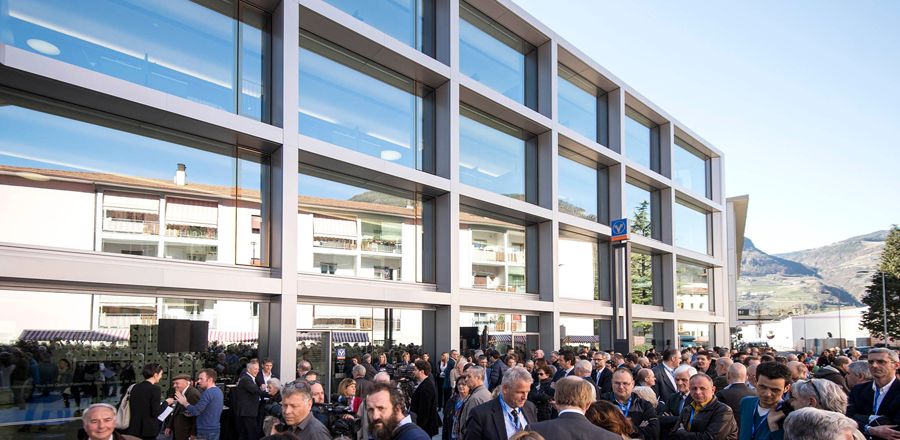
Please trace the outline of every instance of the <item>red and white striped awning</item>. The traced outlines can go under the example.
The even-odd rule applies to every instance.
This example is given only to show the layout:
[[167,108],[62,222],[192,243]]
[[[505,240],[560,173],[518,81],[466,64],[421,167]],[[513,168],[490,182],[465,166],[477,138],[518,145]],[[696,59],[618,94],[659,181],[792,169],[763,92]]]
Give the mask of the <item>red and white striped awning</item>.
[[208,337],[208,341],[229,342],[233,342],[237,343],[244,342],[254,342],[258,341],[258,332],[254,331],[235,331],[213,330],[209,330]]
[[[28,329],[21,332],[19,339],[29,341],[52,341],[56,340],[67,341],[98,342],[105,342],[128,341],[130,329],[69,330],[36,330]],[[241,331],[209,330],[208,340],[223,343],[249,343],[258,341],[258,331]],[[332,343],[370,343],[369,332],[337,332],[332,332]],[[322,340],[323,331],[297,331],[297,341],[317,342]]]
[[55,340],[68,341],[101,342],[112,342],[128,340],[129,334],[129,329],[103,329],[99,330],[23,330],[19,338],[28,341],[51,341]]

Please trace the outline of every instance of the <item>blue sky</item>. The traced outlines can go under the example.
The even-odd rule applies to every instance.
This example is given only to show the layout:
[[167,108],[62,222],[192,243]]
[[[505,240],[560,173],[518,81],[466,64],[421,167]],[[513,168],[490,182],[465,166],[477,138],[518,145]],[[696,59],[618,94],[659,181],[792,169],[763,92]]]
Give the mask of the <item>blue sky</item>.
[[900,2],[887,0],[850,2],[827,1],[683,2],[647,1],[596,2],[563,0],[513,0],[524,9],[726,154],[726,196],[750,194],[747,234],[762,250],[773,253],[816,247],[900,223],[900,11]]

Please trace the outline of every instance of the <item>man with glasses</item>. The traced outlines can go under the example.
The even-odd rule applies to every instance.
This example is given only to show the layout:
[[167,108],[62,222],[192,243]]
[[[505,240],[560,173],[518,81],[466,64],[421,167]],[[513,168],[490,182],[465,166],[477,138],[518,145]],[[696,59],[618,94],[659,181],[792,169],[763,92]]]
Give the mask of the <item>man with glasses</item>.
[[900,431],[894,430],[900,423],[900,386],[894,386],[898,367],[898,355],[896,351],[884,348],[871,349],[868,355],[868,362],[873,380],[857,384],[850,392],[847,415],[855,420],[859,425],[859,429],[872,438],[893,439],[900,439]]
[[836,412],[843,414],[846,412],[847,404],[847,396],[839,386],[833,382],[826,379],[812,379],[797,381],[792,385],[790,402],[792,407],[796,409],[808,407],[813,407],[824,410]]
[[659,438],[660,428],[659,419],[655,409],[655,405],[633,394],[634,384],[634,378],[632,372],[626,368],[620,368],[613,373],[612,380],[613,392],[602,395],[602,399],[614,403],[632,424],[635,432],[644,440],[654,440]]
[[601,390],[601,394],[604,393],[612,392],[612,374],[613,372],[609,364],[610,357],[608,353],[600,351],[592,353],[592,364],[593,370],[591,376],[592,382]]

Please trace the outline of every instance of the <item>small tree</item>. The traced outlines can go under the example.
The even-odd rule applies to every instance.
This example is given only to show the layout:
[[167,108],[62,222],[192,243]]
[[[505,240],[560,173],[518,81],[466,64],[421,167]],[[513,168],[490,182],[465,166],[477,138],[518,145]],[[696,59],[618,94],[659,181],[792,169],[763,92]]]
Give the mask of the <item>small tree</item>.
[[[872,276],[861,301],[870,308],[863,314],[860,327],[869,331],[872,336],[884,339],[900,336],[900,230],[895,224],[892,228],[887,237],[878,270]],[[884,335],[884,307],[885,301],[887,308],[887,327],[888,335]]]
[[[636,304],[648,305],[652,304],[653,298],[652,273],[652,256],[635,252],[632,252],[630,262],[632,302]],[[631,232],[640,234],[649,237],[651,233],[651,227],[648,213],[649,203],[645,200],[636,208],[632,219]]]

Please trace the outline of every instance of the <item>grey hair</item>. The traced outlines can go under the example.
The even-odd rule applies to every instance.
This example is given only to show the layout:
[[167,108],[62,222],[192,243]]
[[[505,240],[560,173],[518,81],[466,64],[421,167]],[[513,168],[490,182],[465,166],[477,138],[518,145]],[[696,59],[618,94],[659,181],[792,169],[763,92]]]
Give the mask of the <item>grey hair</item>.
[[296,384],[292,382],[283,387],[281,391],[282,398],[286,399],[292,395],[299,394],[304,401],[312,400],[311,391],[311,386],[304,382],[300,382],[300,384]]
[[590,361],[581,359],[583,360],[578,360],[575,364],[573,372],[576,371],[583,374],[585,373],[589,374],[592,370],[592,365]]
[[352,368],[352,375],[355,377],[360,377],[365,376],[366,370],[365,366],[361,365],[358,364]]
[[850,373],[851,373],[861,377],[867,381],[872,379],[872,376],[868,362],[864,361],[854,361],[848,366]]
[[483,381],[484,379],[484,373],[485,369],[479,365],[475,364],[465,370],[464,374],[467,378],[472,379],[477,379]]
[[675,369],[674,374],[675,375],[682,374],[680,373],[688,372],[689,377],[692,377],[697,374],[697,369],[689,365],[681,365]]
[[[503,373],[502,383],[501,384],[508,387],[514,383],[526,383],[530,385],[533,381],[531,374],[523,367],[516,366],[508,369]],[[471,366],[469,370],[473,369]]]
[[869,351],[869,357],[871,354],[886,353],[892,362],[900,362],[900,357],[896,351],[886,348],[880,347],[878,348],[874,348]]
[[842,413],[846,412],[848,401],[848,397],[838,385],[828,380],[822,379],[813,379],[806,381],[798,381],[792,388],[791,392],[806,398],[815,397],[818,403],[818,408],[829,411]]
[[645,386],[638,386],[633,388],[632,392],[640,398],[650,403],[655,406],[659,403],[655,393],[651,387]]
[[808,407],[792,411],[787,417],[784,424],[785,437],[794,440],[818,440],[836,437],[834,435],[849,431],[851,432],[859,429],[856,421],[840,413]]
[[279,379],[272,377],[274,378],[270,378],[267,382],[268,385],[271,385],[280,391],[283,387]]
[[373,381],[377,383],[389,383],[390,381],[390,375],[386,372],[379,372],[373,377]]
[[117,409],[113,405],[106,403],[96,403],[91,405],[86,409],[85,409],[83,413],[82,418],[83,423],[87,423],[91,412],[96,409],[101,408],[109,409],[113,414],[114,418],[117,414]]

